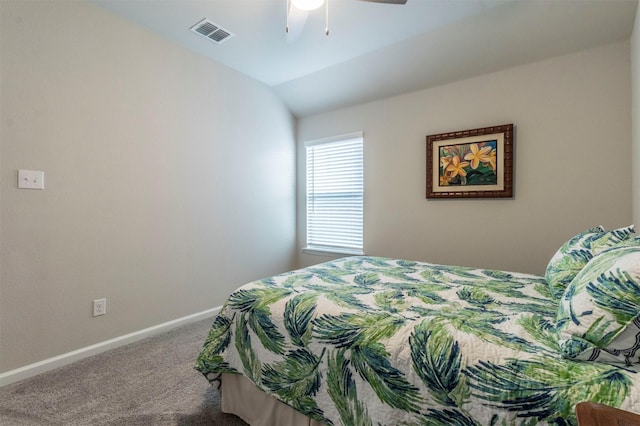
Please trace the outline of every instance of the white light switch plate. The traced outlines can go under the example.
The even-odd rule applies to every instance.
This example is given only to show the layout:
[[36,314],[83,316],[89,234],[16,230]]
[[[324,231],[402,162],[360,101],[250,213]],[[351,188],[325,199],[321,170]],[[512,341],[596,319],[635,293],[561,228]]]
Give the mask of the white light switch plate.
[[18,170],[18,189],[35,189],[44,190],[44,171],[22,170]]

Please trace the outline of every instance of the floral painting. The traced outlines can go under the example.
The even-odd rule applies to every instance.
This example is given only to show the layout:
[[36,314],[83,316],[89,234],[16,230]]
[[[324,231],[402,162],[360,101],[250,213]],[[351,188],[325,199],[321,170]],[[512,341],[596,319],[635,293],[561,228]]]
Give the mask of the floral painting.
[[495,126],[437,134],[427,136],[427,198],[500,198],[513,196],[513,124]]
[[483,142],[468,144],[445,145],[439,148],[440,169],[439,186],[445,186],[484,185],[497,185],[497,140],[488,140]]

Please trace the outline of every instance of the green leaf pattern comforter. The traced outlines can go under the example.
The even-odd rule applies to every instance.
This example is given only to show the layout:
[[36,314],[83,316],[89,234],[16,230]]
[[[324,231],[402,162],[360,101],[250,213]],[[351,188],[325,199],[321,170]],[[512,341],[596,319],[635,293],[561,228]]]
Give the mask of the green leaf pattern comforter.
[[562,359],[555,324],[558,307],[543,277],[519,273],[439,265],[411,261],[363,256],[344,258],[250,283],[233,292],[214,322],[195,366],[212,382],[223,372],[242,374],[266,392],[308,416],[329,425],[491,425],[576,424],[574,405],[582,400],[594,401],[629,409],[640,402],[640,380],[635,372],[606,364]]

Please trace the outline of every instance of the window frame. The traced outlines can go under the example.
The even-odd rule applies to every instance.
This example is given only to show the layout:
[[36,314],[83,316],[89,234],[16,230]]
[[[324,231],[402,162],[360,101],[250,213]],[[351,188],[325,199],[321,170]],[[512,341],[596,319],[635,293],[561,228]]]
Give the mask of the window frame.
[[[302,251],[308,254],[334,254],[357,255],[364,255],[364,133],[361,131],[349,133],[325,138],[306,141],[304,144],[305,148],[305,216],[306,220],[305,227],[305,245]],[[360,227],[354,233],[350,228],[344,235],[348,237],[354,235],[359,237],[359,246],[350,246],[336,242],[336,244],[319,244],[318,241],[310,241],[310,225],[312,212],[310,210],[310,205],[314,203],[310,198],[310,178],[309,161],[310,149],[315,146],[336,144],[353,142],[355,140],[359,140],[360,146],[360,156],[359,158],[361,162],[355,175],[359,175],[359,188],[358,195],[350,198],[355,199],[360,199],[359,208],[359,217]],[[351,204],[357,204],[357,201]]]

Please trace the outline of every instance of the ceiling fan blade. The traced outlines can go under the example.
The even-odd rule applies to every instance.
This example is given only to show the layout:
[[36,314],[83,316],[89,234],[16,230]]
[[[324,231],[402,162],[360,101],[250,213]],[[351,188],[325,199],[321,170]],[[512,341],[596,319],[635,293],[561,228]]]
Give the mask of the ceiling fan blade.
[[402,5],[406,4],[407,0],[359,0],[362,1],[373,2],[378,3],[395,4]]
[[291,5],[288,11],[286,39],[287,43],[293,43],[299,38],[302,33],[306,20],[308,16],[308,11],[301,10]]

